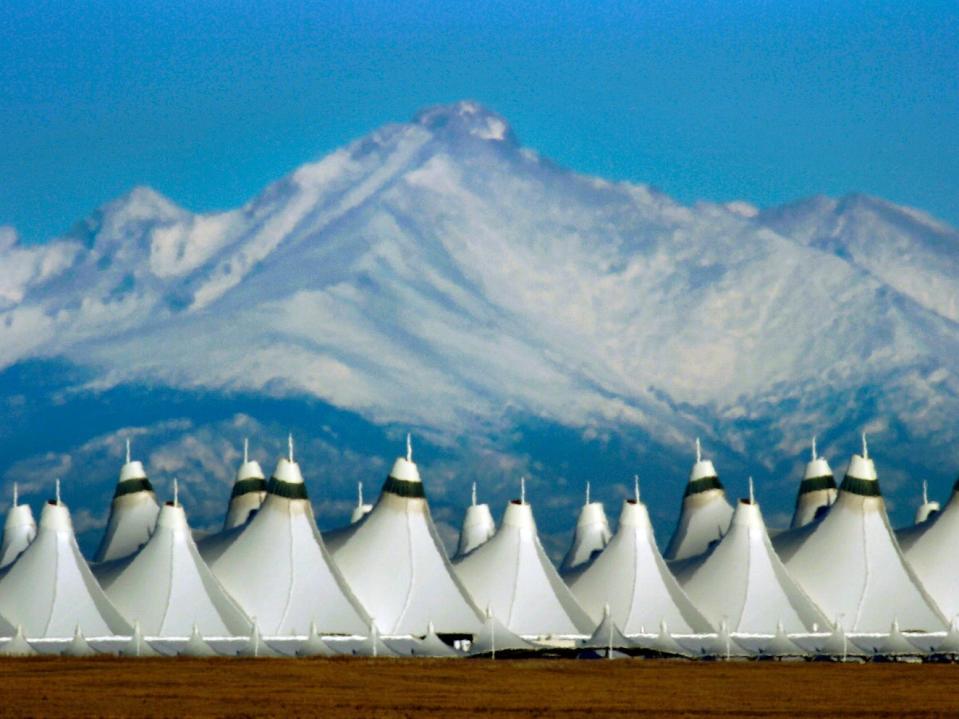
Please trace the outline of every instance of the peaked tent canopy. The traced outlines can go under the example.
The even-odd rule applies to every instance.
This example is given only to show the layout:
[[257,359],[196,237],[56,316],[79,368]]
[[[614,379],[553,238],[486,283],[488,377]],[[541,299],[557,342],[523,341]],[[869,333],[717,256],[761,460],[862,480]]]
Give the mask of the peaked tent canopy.
[[569,635],[589,634],[595,624],[580,606],[551,563],[540,543],[532,511],[523,491],[520,498],[508,503],[499,529],[493,538],[456,563],[456,572],[476,602],[486,607],[513,632],[524,636]]
[[683,498],[678,522],[665,554],[667,560],[681,560],[698,555],[706,551],[711,543],[721,538],[727,529],[732,516],[733,510],[726,498],[724,488],[711,461],[702,459],[700,441],[696,439],[696,461],[692,468]]
[[249,635],[247,641],[240,647],[236,653],[237,656],[252,658],[274,658],[282,656],[281,653],[272,648],[264,639],[255,621],[249,631]]
[[245,524],[253,513],[257,511],[262,504],[267,494],[267,483],[261,467],[257,461],[249,459],[249,447],[248,440],[244,439],[243,462],[238,469],[232,490],[224,522],[223,529],[228,530]]
[[363,483],[360,481],[357,488],[357,504],[351,513],[350,524],[354,524],[358,522],[371,511],[372,511],[373,505],[365,502],[363,496]]
[[885,632],[895,619],[911,630],[935,631],[944,628],[945,619],[904,559],[889,523],[873,460],[869,458],[864,436],[862,455],[853,454],[835,503],[822,520],[799,531],[798,536],[788,532],[778,537],[775,545],[789,572],[821,609],[829,616],[837,616],[844,629],[851,632]]
[[726,619],[730,631],[741,633],[773,633],[780,622],[788,632],[811,631],[814,625],[829,626],[826,617],[790,576],[773,549],[758,505],[754,500],[750,479],[750,497],[739,501],[728,532],[719,543],[699,561],[684,568],[677,576],[690,599],[715,626]]
[[820,635],[799,640],[807,650],[810,655],[818,659],[841,661],[852,659],[860,661],[866,657],[866,653],[849,639],[841,623],[837,618],[832,632],[824,637]]
[[917,509],[915,517],[914,523],[918,525],[923,523],[937,515],[941,510],[941,506],[939,502],[934,500],[929,500],[928,495],[928,483],[924,480],[922,486],[922,502]]
[[957,480],[950,498],[941,512],[914,529],[918,530],[909,542],[900,535],[905,558],[926,590],[946,617],[956,617],[959,613],[959,559],[955,550],[959,543],[959,480]]
[[739,644],[731,635],[727,625],[723,620],[719,626],[718,632],[714,634],[698,635],[679,638],[679,642],[689,650],[692,655],[701,658],[719,660],[744,659],[755,657],[755,652]]
[[601,554],[582,572],[570,580],[571,591],[594,622],[599,621],[605,606],[609,605],[612,618],[627,635],[634,635],[655,628],[665,622],[680,633],[699,633],[713,631],[713,627],[689,599],[666,565],[657,547],[647,508],[640,500],[637,480],[635,498],[624,501],[616,533]]
[[397,458],[384,484],[378,501],[365,519],[340,536],[332,553],[345,578],[384,635],[423,635],[432,620],[437,632],[472,634],[480,629],[481,615],[454,572],[431,518],[424,488],[408,440],[407,457]]
[[34,656],[38,654],[37,650],[31,646],[24,636],[23,626],[18,626],[15,633],[11,639],[0,646],[0,656],[15,657]]
[[641,648],[646,655],[663,658],[674,658],[679,657],[692,658],[694,653],[679,644],[670,632],[667,622],[663,619],[659,626],[659,633],[653,636],[645,635],[636,637],[634,641],[637,647]]
[[78,625],[75,630],[72,640],[60,652],[62,656],[77,658],[89,657],[96,656],[99,652],[92,647],[86,639],[82,630]]
[[157,657],[162,655],[148,643],[144,637],[142,631],[138,622],[134,622],[132,637],[119,649],[118,654],[122,656],[140,658]]
[[462,652],[445,643],[436,633],[434,627],[430,624],[425,635],[421,637],[414,638],[406,650],[410,656],[417,656],[439,658],[456,658],[464,656]]
[[833,473],[826,459],[818,456],[816,449],[816,441],[815,436],[812,441],[811,458],[806,466],[803,479],[798,490],[795,508],[790,527],[797,528],[807,525],[822,514],[824,509],[832,505],[836,498],[837,490]]
[[871,636],[856,637],[855,642],[876,660],[883,661],[920,661],[926,652],[913,645],[902,632],[897,621],[894,620],[888,634],[877,637]]
[[23,552],[36,536],[37,526],[30,506],[19,503],[17,483],[14,483],[12,504],[7,514],[5,522],[2,543],[0,547],[0,569],[7,567]]
[[932,641],[928,652],[929,656],[935,659],[953,661],[959,660],[959,624],[956,619],[953,619],[948,630],[943,637],[937,637]]
[[596,554],[602,551],[608,543],[612,535],[602,502],[590,502],[590,482],[586,483],[586,498],[578,516],[571,544],[560,566],[560,571],[564,575],[585,564]]
[[250,631],[251,622],[215,577],[201,557],[194,542],[183,507],[179,504],[175,489],[174,502],[168,502],[161,508],[155,532],[147,543],[131,558],[97,566],[96,573],[107,595],[118,609],[126,616],[136,620],[148,635],[158,637],[187,636],[194,625],[207,636],[245,635]]
[[496,528],[488,503],[477,503],[476,482],[472,486],[472,502],[466,509],[457,549],[453,560],[463,557],[489,540],[495,534]]
[[250,521],[219,555],[208,559],[212,572],[248,615],[255,618],[267,636],[290,635],[305,631],[313,621],[323,633],[346,634],[364,633],[368,624],[368,616],[331,560],[317,527],[299,465],[293,460],[293,446],[291,437],[289,456],[279,460],[269,484],[265,501]]
[[[776,628],[775,634],[770,638],[763,637],[755,641],[757,655],[761,659],[786,660],[791,659],[803,659],[809,657],[809,652],[790,639],[781,621]],[[746,639],[741,640],[744,644]]]
[[307,657],[313,657],[318,656],[329,657],[337,654],[324,642],[317,629],[315,623],[311,623],[307,638],[298,645],[295,651],[296,656]]
[[0,616],[22,627],[30,638],[63,638],[72,636],[77,629],[90,637],[130,633],[131,627],[107,598],[80,552],[67,506],[61,502],[58,481],[55,499],[48,502],[43,508],[36,538],[0,579]]
[[629,650],[636,649],[637,645],[632,640],[625,636],[613,619],[608,607],[605,607],[601,621],[597,625],[590,637],[578,642],[578,646],[583,649],[606,650],[610,653],[615,650]]
[[106,530],[94,558],[95,562],[109,561],[131,555],[148,540],[154,528],[159,509],[154,490],[140,461],[131,461],[129,439],[126,443],[126,462],[121,468],[118,482],[115,489]]
[[497,652],[510,656],[533,654],[538,650],[537,646],[527,641],[509,629],[487,609],[486,616],[483,626],[475,636],[469,650],[471,656],[489,656],[495,659]]
[[205,658],[219,656],[218,652],[205,640],[196,626],[194,626],[189,637],[187,642],[176,652],[178,656]]

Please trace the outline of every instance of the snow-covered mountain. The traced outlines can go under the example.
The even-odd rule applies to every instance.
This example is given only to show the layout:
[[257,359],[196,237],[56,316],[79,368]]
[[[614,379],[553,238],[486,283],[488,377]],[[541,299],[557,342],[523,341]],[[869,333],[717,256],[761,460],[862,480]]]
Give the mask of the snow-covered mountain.
[[[648,186],[607,181],[570,172],[520,146],[505,120],[473,102],[427,109],[409,123],[390,125],[282,178],[238,210],[194,215],[148,188],[139,188],[97,210],[66,236],[40,246],[22,246],[11,229],[0,230],[0,369],[54,357],[84,371],[57,391],[70,396],[137,384],[218,395],[313,399],[379,426],[413,427],[436,446],[498,452],[498,472],[515,470],[509,455],[539,461],[521,437],[534,425],[569,429],[584,440],[684,453],[696,434],[736,471],[762,473],[776,508],[790,505],[800,452],[815,432],[842,466],[860,429],[870,429],[889,491],[910,479],[946,483],[959,465],[959,379],[959,233],[915,210],[868,197],[816,198],[761,212],[745,203],[683,205]],[[671,505],[659,511],[671,517],[687,466],[666,477]],[[622,483],[639,467],[623,466]]]

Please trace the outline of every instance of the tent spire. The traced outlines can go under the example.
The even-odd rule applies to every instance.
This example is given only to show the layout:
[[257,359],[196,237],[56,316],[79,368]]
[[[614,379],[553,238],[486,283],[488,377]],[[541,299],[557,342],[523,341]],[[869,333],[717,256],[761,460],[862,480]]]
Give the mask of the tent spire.
[[700,438],[697,437],[695,441],[696,451],[696,462],[700,462],[702,458],[701,451],[701,447]]
[[244,438],[243,443],[243,460],[244,464],[248,463],[248,452],[249,442],[248,438]]
[[869,459],[868,452],[868,448],[867,437],[866,432],[862,432],[862,455],[863,459]]
[[586,484],[585,495],[585,503],[586,505],[590,504],[590,481],[587,480]]
[[923,480],[922,485],[922,500],[923,504],[927,504],[929,500],[928,499],[928,484],[927,480]]
[[477,485],[475,481],[472,484],[471,500],[472,506],[477,506]]
[[818,459],[817,452],[817,439],[815,434],[812,438],[811,449],[811,459],[814,461]]
[[173,483],[173,506],[175,507],[179,506],[178,495],[178,479],[174,476]]
[[129,464],[131,460],[131,442],[128,436],[125,441],[126,451],[126,463]]
[[14,507],[18,506],[18,483],[14,481],[13,486],[13,503],[12,501]]
[[408,432],[406,438],[406,458],[407,462],[412,462],[412,449],[411,434],[412,433]]
[[748,480],[748,484],[749,500],[750,504],[755,504],[754,487],[753,477],[749,476]]
[[61,493],[60,480],[58,477],[55,481],[55,502],[58,507],[61,503]]
[[634,478],[634,497],[637,504],[639,503],[640,499],[639,475],[635,473]]
[[292,433],[288,433],[288,458],[291,463],[295,462],[294,461],[294,443]]
[[358,481],[358,496],[357,507],[363,507],[364,502],[363,501],[363,485],[362,481]]
[[521,494],[520,498],[522,504],[526,504],[526,492],[525,477],[521,477]]

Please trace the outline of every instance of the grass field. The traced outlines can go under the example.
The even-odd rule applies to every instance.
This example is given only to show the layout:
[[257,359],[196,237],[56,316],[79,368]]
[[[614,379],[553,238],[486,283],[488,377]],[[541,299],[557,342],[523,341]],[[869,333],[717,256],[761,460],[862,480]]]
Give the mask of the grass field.
[[387,659],[97,659],[38,658],[0,661],[0,712],[3,716],[78,715],[220,716],[295,715],[386,717],[555,717],[612,717],[645,714],[677,717],[744,716],[832,716],[843,717],[956,716],[959,712],[958,665],[864,665],[621,661],[529,660],[507,661]]

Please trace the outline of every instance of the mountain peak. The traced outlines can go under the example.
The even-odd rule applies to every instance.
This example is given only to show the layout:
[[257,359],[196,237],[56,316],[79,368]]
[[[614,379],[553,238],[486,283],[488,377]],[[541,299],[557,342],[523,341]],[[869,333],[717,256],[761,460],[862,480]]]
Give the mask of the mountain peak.
[[452,104],[435,106],[423,110],[416,114],[412,121],[435,132],[456,136],[470,136],[483,140],[515,143],[515,137],[511,128],[504,118],[475,101],[464,100]]

